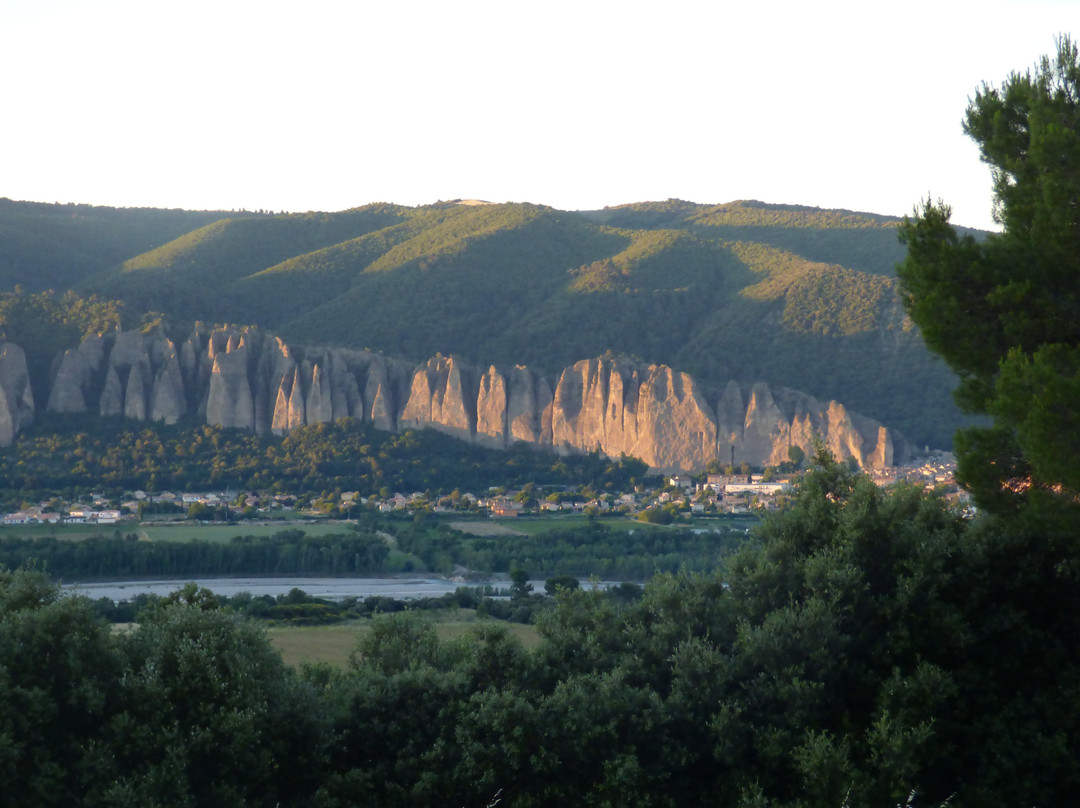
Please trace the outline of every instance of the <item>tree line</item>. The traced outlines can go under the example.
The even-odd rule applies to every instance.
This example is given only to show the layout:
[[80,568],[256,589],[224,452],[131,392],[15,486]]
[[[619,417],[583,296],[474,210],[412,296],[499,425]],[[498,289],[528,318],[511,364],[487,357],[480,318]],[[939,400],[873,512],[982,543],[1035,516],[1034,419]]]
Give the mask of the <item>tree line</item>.
[[638,528],[624,528],[590,520],[586,524],[552,528],[534,535],[485,537],[465,536],[441,525],[431,530],[402,530],[396,537],[397,548],[419,559],[427,569],[448,572],[456,566],[493,573],[505,573],[522,567],[542,576],[557,575],[598,576],[605,579],[643,581],[660,572],[705,572],[717,569],[726,557],[747,539],[742,530],[720,528],[707,530]]
[[357,532],[311,536],[298,529],[288,529],[268,537],[238,536],[227,542],[191,541],[140,541],[135,534],[93,537],[75,541],[52,538],[0,537],[0,564],[10,569],[37,564],[55,578],[67,581],[159,577],[206,577],[240,575],[375,575],[387,572],[389,549],[384,540],[373,533]]
[[[187,541],[140,541],[135,533],[102,535],[75,541],[53,537],[35,538],[0,535],[0,565],[13,569],[36,564],[54,577],[67,581],[156,577],[169,578],[251,575],[311,575],[334,576],[377,575],[405,571],[426,571],[448,574],[460,567],[485,575],[504,574],[523,568],[542,576],[567,575],[643,581],[659,572],[712,571],[745,540],[742,530],[668,530],[614,527],[595,522],[553,529],[534,535],[507,535],[491,538],[471,537],[432,519],[408,523],[368,518],[340,533],[309,535],[300,528],[283,529],[267,537],[239,534],[225,542],[195,539]],[[390,549],[386,536],[393,537],[394,553]]]
[[261,435],[203,424],[183,423],[170,426],[161,423],[135,424],[128,419],[54,415],[42,417],[14,443],[0,450],[0,496],[17,506],[23,500],[60,493],[73,498],[80,492],[142,490],[147,492],[238,489],[272,492],[355,491],[362,496],[416,491],[448,494],[455,490],[482,492],[493,486],[520,486],[530,482],[542,485],[585,486],[597,492],[630,489],[648,474],[647,464],[633,458],[610,459],[597,453],[560,457],[519,444],[504,451],[473,446],[432,430],[409,430],[400,434],[386,433],[354,418],[296,428],[285,436]]

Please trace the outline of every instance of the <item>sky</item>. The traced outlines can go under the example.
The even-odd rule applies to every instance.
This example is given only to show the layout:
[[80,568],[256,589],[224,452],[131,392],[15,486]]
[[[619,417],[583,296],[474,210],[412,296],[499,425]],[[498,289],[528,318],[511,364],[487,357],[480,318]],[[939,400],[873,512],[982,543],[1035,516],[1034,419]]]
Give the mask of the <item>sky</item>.
[[415,206],[457,198],[539,203],[570,211],[673,197],[706,204],[749,199],[904,216],[927,197],[951,204],[955,224],[994,230],[989,171],[960,127],[968,101],[984,82],[995,85],[1053,52],[1058,34],[1080,35],[1080,0],[848,2],[529,0],[350,0],[0,0],[0,197],[29,201],[215,210],[334,211],[379,201]]

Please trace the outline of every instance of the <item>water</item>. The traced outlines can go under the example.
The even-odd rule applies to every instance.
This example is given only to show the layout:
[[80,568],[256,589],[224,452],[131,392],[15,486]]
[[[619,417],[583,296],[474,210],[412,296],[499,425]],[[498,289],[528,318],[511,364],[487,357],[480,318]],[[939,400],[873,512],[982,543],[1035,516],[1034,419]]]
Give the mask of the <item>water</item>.
[[[310,596],[332,600],[343,600],[350,597],[363,598],[371,596],[389,597],[399,600],[441,596],[455,591],[458,587],[492,585],[498,588],[510,587],[510,580],[503,579],[465,584],[440,578],[301,578],[293,577],[271,578],[248,577],[244,578],[226,578],[135,581],[118,581],[70,584],[63,587],[65,591],[94,599],[107,598],[115,602],[128,601],[140,594],[168,595],[192,582],[219,595],[231,597],[242,592],[248,592],[256,597],[285,595],[294,588],[302,590]],[[537,593],[544,593],[544,580],[530,581]],[[602,581],[595,584],[603,589],[618,585],[618,582]],[[582,588],[592,588],[591,582],[581,581]]]
[[[194,583],[219,595],[231,597],[242,592],[249,592],[254,596],[270,595],[276,597],[297,588],[315,597],[337,600],[353,597],[379,596],[400,599],[435,597],[454,592],[462,584],[443,579],[431,578],[262,578],[237,578],[193,579]],[[106,582],[73,584],[64,586],[66,591],[93,599],[108,598],[116,602],[130,599],[140,594],[169,595],[193,580],[170,580]],[[504,580],[496,585],[508,586]]]

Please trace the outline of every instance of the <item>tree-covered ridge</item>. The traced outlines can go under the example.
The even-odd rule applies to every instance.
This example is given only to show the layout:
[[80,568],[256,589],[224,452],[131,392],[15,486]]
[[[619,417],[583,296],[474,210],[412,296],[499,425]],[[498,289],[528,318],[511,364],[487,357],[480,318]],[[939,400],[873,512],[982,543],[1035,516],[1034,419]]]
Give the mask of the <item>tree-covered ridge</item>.
[[155,248],[206,224],[230,215],[224,212],[171,210],[143,208],[117,208],[76,204],[52,204],[14,201],[0,197],[0,289],[10,289],[19,284],[32,293],[54,289],[60,292],[71,288],[85,278],[114,266],[135,255]]
[[596,221],[616,227],[641,228],[669,227],[692,224],[703,227],[773,227],[822,230],[894,228],[901,222],[900,218],[843,210],[830,210],[807,206],[766,203],[754,200],[744,200],[716,205],[700,204],[677,199],[627,204],[586,212],[588,216]]
[[719,247],[715,244],[705,241],[686,231],[674,230],[649,230],[645,231],[611,231],[626,238],[629,243],[623,251],[602,260],[569,272],[572,279],[566,291],[577,293],[610,292],[639,293],[694,290],[696,294],[712,295],[717,287],[727,286],[714,255]]
[[387,253],[367,267],[365,271],[374,272],[396,269],[417,262],[421,264],[445,256],[451,256],[468,250],[470,241],[486,238],[500,231],[522,228],[538,218],[555,215],[553,209],[531,204],[508,204],[485,206],[437,206],[416,215],[420,225],[412,238],[391,248]]
[[119,266],[85,281],[78,289],[127,300],[132,307],[144,310],[160,310],[182,319],[220,319],[228,310],[227,299],[219,294],[229,283],[265,270],[289,259],[393,225],[402,219],[401,208],[379,204],[337,213],[311,213],[222,219],[181,237],[152,251],[131,258]]
[[347,293],[358,277],[375,261],[397,245],[413,237],[418,227],[416,219],[410,218],[402,222],[356,238],[294,257],[254,274],[243,277],[224,288],[220,300],[224,321],[254,321],[271,328],[277,328],[321,306],[328,300]]
[[693,223],[707,227],[728,226],[776,227],[825,230],[840,229],[874,229],[879,228],[894,229],[900,222],[900,218],[838,210],[827,210],[804,206],[768,204],[754,201],[744,201],[705,208],[691,217]]
[[830,336],[846,336],[878,330],[887,330],[897,327],[910,327],[901,313],[894,279],[862,273],[840,266],[809,261],[799,256],[760,244],[736,242],[729,246],[752,272],[766,274],[763,279],[742,289],[740,294],[757,301],[784,300],[783,324],[796,333]]
[[[294,341],[364,346],[414,359],[440,353],[453,353],[480,365],[530,363],[555,370],[560,359],[539,343],[528,342],[528,350],[518,353],[507,348],[525,341],[519,326],[539,311],[562,299],[569,269],[611,254],[627,243],[625,237],[588,226],[580,217],[535,206],[464,207],[443,226],[386,253],[398,264],[390,270],[388,257],[356,278],[348,292],[282,326],[283,333]],[[573,340],[573,334],[563,334],[562,341]],[[468,229],[469,221],[480,229]]]
[[673,198],[662,201],[637,202],[606,207],[601,210],[582,212],[590,220],[616,227],[649,229],[654,228],[675,227],[710,206]]
[[335,244],[401,221],[403,210],[396,206],[378,204],[336,213],[312,213],[223,219],[177,239],[157,249],[132,258],[119,267],[123,273],[150,270],[197,270],[209,276],[206,263],[211,262],[219,268],[230,267],[238,277],[275,265],[290,257]]

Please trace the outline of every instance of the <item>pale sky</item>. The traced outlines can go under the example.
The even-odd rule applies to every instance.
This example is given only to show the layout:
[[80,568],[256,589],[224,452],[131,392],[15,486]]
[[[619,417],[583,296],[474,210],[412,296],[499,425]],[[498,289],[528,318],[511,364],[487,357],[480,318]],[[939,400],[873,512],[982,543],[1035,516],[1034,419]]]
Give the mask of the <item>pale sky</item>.
[[952,204],[956,224],[992,228],[989,172],[960,128],[967,101],[984,81],[996,84],[1053,51],[1056,34],[1080,35],[1080,0],[847,2],[560,0],[521,2],[474,0],[293,0],[0,0],[0,197],[34,201],[202,209],[339,210],[378,201],[415,205],[456,198],[540,203],[569,211],[674,197],[707,204],[747,199],[903,215],[928,194]]

